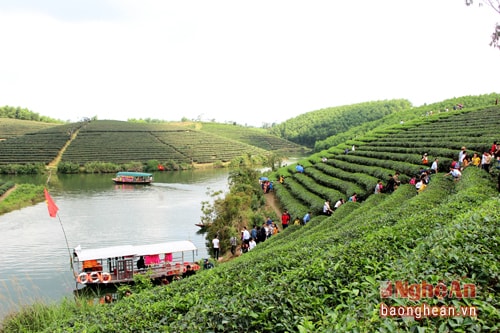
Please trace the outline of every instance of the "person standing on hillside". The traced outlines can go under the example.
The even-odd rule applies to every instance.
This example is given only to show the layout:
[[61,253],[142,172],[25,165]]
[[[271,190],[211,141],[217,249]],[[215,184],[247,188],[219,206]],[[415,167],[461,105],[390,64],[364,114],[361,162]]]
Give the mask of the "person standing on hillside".
[[310,221],[311,217],[311,211],[308,212],[308,214],[307,212],[303,218],[303,225],[305,225]]
[[424,153],[422,156],[422,164],[427,165],[428,163],[428,157],[427,153]]
[[218,262],[219,256],[220,246],[220,242],[218,238],[218,236],[214,236],[216,237],[212,240],[213,248],[214,257]]
[[281,217],[282,225],[282,229],[283,229],[287,228],[290,221],[291,217],[287,210],[285,209]]
[[335,203],[334,208],[334,210],[337,210],[341,205],[345,203],[345,200],[342,198],[341,198]]
[[490,165],[492,157],[489,153],[490,152],[484,152],[482,156],[481,165],[483,170],[484,170],[489,173]]
[[327,199],[324,204],[323,209],[323,214],[329,216],[331,215],[333,211],[330,206],[330,200]]
[[378,180],[377,184],[376,185],[374,190],[374,194],[378,194],[383,192],[383,185],[381,180]]
[[231,235],[230,242],[231,248],[231,252],[233,256],[236,254],[237,242],[237,238],[233,235],[232,237]]
[[258,242],[264,242],[267,238],[267,227],[266,223],[263,223],[259,231],[258,236]]
[[247,243],[248,245],[249,239],[250,241],[251,235],[249,231],[248,232],[246,225],[242,231],[242,242]]
[[478,155],[477,153],[474,153],[472,158],[471,161],[472,165],[473,165],[479,168],[481,163],[481,159]]
[[254,238],[252,239],[257,240],[258,230],[258,226],[256,225],[255,224],[251,231],[250,234],[251,232],[251,238]]
[[438,158],[436,158],[432,164],[431,167],[431,173],[436,174],[438,173]]
[[386,193],[390,193],[394,192],[395,188],[396,182],[392,174],[390,174],[388,175],[389,179],[386,186],[385,191]]
[[491,147],[489,152],[491,155],[495,155],[498,149],[497,141],[494,141]]
[[464,145],[459,153],[458,161],[460,170],[463,166],[463,159],[465,158],[466,154],[466,148]]

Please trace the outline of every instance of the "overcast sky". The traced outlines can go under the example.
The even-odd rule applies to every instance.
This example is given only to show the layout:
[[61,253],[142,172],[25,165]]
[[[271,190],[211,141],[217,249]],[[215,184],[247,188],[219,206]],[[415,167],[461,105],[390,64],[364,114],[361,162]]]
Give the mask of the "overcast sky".
[[302,113],[328,107],[395,98],[407,99],[416,106],[459,96],[500,92],[500,51],[489,46],[490,36],[500,16],[489,7],[467,7],[462,0],[359,0],[355,1],[315,0],[190,1],[148,0],[0,0],[0,105],[22,106],[45,116],[71,121],[96,116],[100,119],[154,118],[168,120],[195,119],[237,122],[241,124],[260,126],[264,123],[281,122]]

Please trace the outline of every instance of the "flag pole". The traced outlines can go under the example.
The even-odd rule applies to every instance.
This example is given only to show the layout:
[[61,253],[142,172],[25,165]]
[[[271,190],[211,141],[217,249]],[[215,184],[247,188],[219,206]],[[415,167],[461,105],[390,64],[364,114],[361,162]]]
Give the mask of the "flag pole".
[[[61,228],[65,239],[66,245],[70,259],[70,267],[73,272],[74,272],[73,258],[72,255],[69,245],[66,233],[61,219],[58,213],[57,212],[58,208],[56,211],[56,214],[60,223]],[[51,174],[51,170],[49,170],[49,175],[46,184],[48,186],[50,180]],[[52,200],[46,190],[45,194],[49,196],[51,202]],[[50,215],[50,210],[49,213]]]
[[[70,262],[70,268],[72,272],[74,277],[76,277],[76,274],[74,269],[73,256],[70,249],[66,233],[61,219],[58,213],[58,208],[55,204],[53,200],[47,190],[47,187],[49,183],[51,175],[51,171],[49,168],[49,175],[47,179],[46,185],[47,185],[44,189],[44,193],[46,198],[49,211],[49,216],[53,217],[57,216],[64,236],[69,256]],[[76,286],[75,289],[78,297],[78,284],[75,279]]]

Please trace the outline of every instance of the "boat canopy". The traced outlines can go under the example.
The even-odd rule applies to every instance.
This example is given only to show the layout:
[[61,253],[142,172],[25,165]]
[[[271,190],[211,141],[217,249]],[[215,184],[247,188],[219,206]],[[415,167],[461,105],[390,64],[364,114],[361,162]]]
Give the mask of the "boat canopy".
[[197,250],[196,246],[190,241],[176,241],[174,242],[170,242],[146,245],[142,245],[134,246],[130,245],[107,247],[103,248],[82,250],[79,246],[75,248],[74,252],[79,261],[93,260],[110,258],[132,256],[150,255],[159,254],[173,253],[193,250]]
[[139,256],[144,255],[164,254],[169,253],[173,253],[193,250],[197,249],[195,245],[190,241],[178,241],[174,242],[170,242],[154,244],[149,245],[135,246],[136,252],[135,254]]
[[150,177],[154,175],[150,173],[134,172],[119,172],[115,175],[118,176],[124,176],[141,177]]
[[123,246],[116,246],[103,248],[82,250],[77,247],[74,252],[76,255],[79,261],[83,261],[90,260],[110,258],[126,256],[130,256],[134,255],[135,250],[133,246],[129,245],[125,245]]

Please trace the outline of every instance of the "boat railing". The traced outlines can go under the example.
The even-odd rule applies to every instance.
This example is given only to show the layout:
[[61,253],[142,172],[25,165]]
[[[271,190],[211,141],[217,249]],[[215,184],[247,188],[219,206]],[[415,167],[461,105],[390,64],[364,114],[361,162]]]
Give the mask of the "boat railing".
[[145,269],[139,269],[134,265],[132,260],[127,260],[127,264],[120,267],[115,266],[110,270],[104,267],[107,265],[101,265],[88,269],[84,269],[78,274],[75,273],[78,282],[84,284],[91,284],[115,282],[122,282],[133,281],[134,275],[151,273],[153,278],[159,278],[167,276],[176,276],[181,275],[187,271],[189,266],[196,271],[200,269],[199,264],[195,262],[183,261],[160,261],[160,262],[147,265]]

